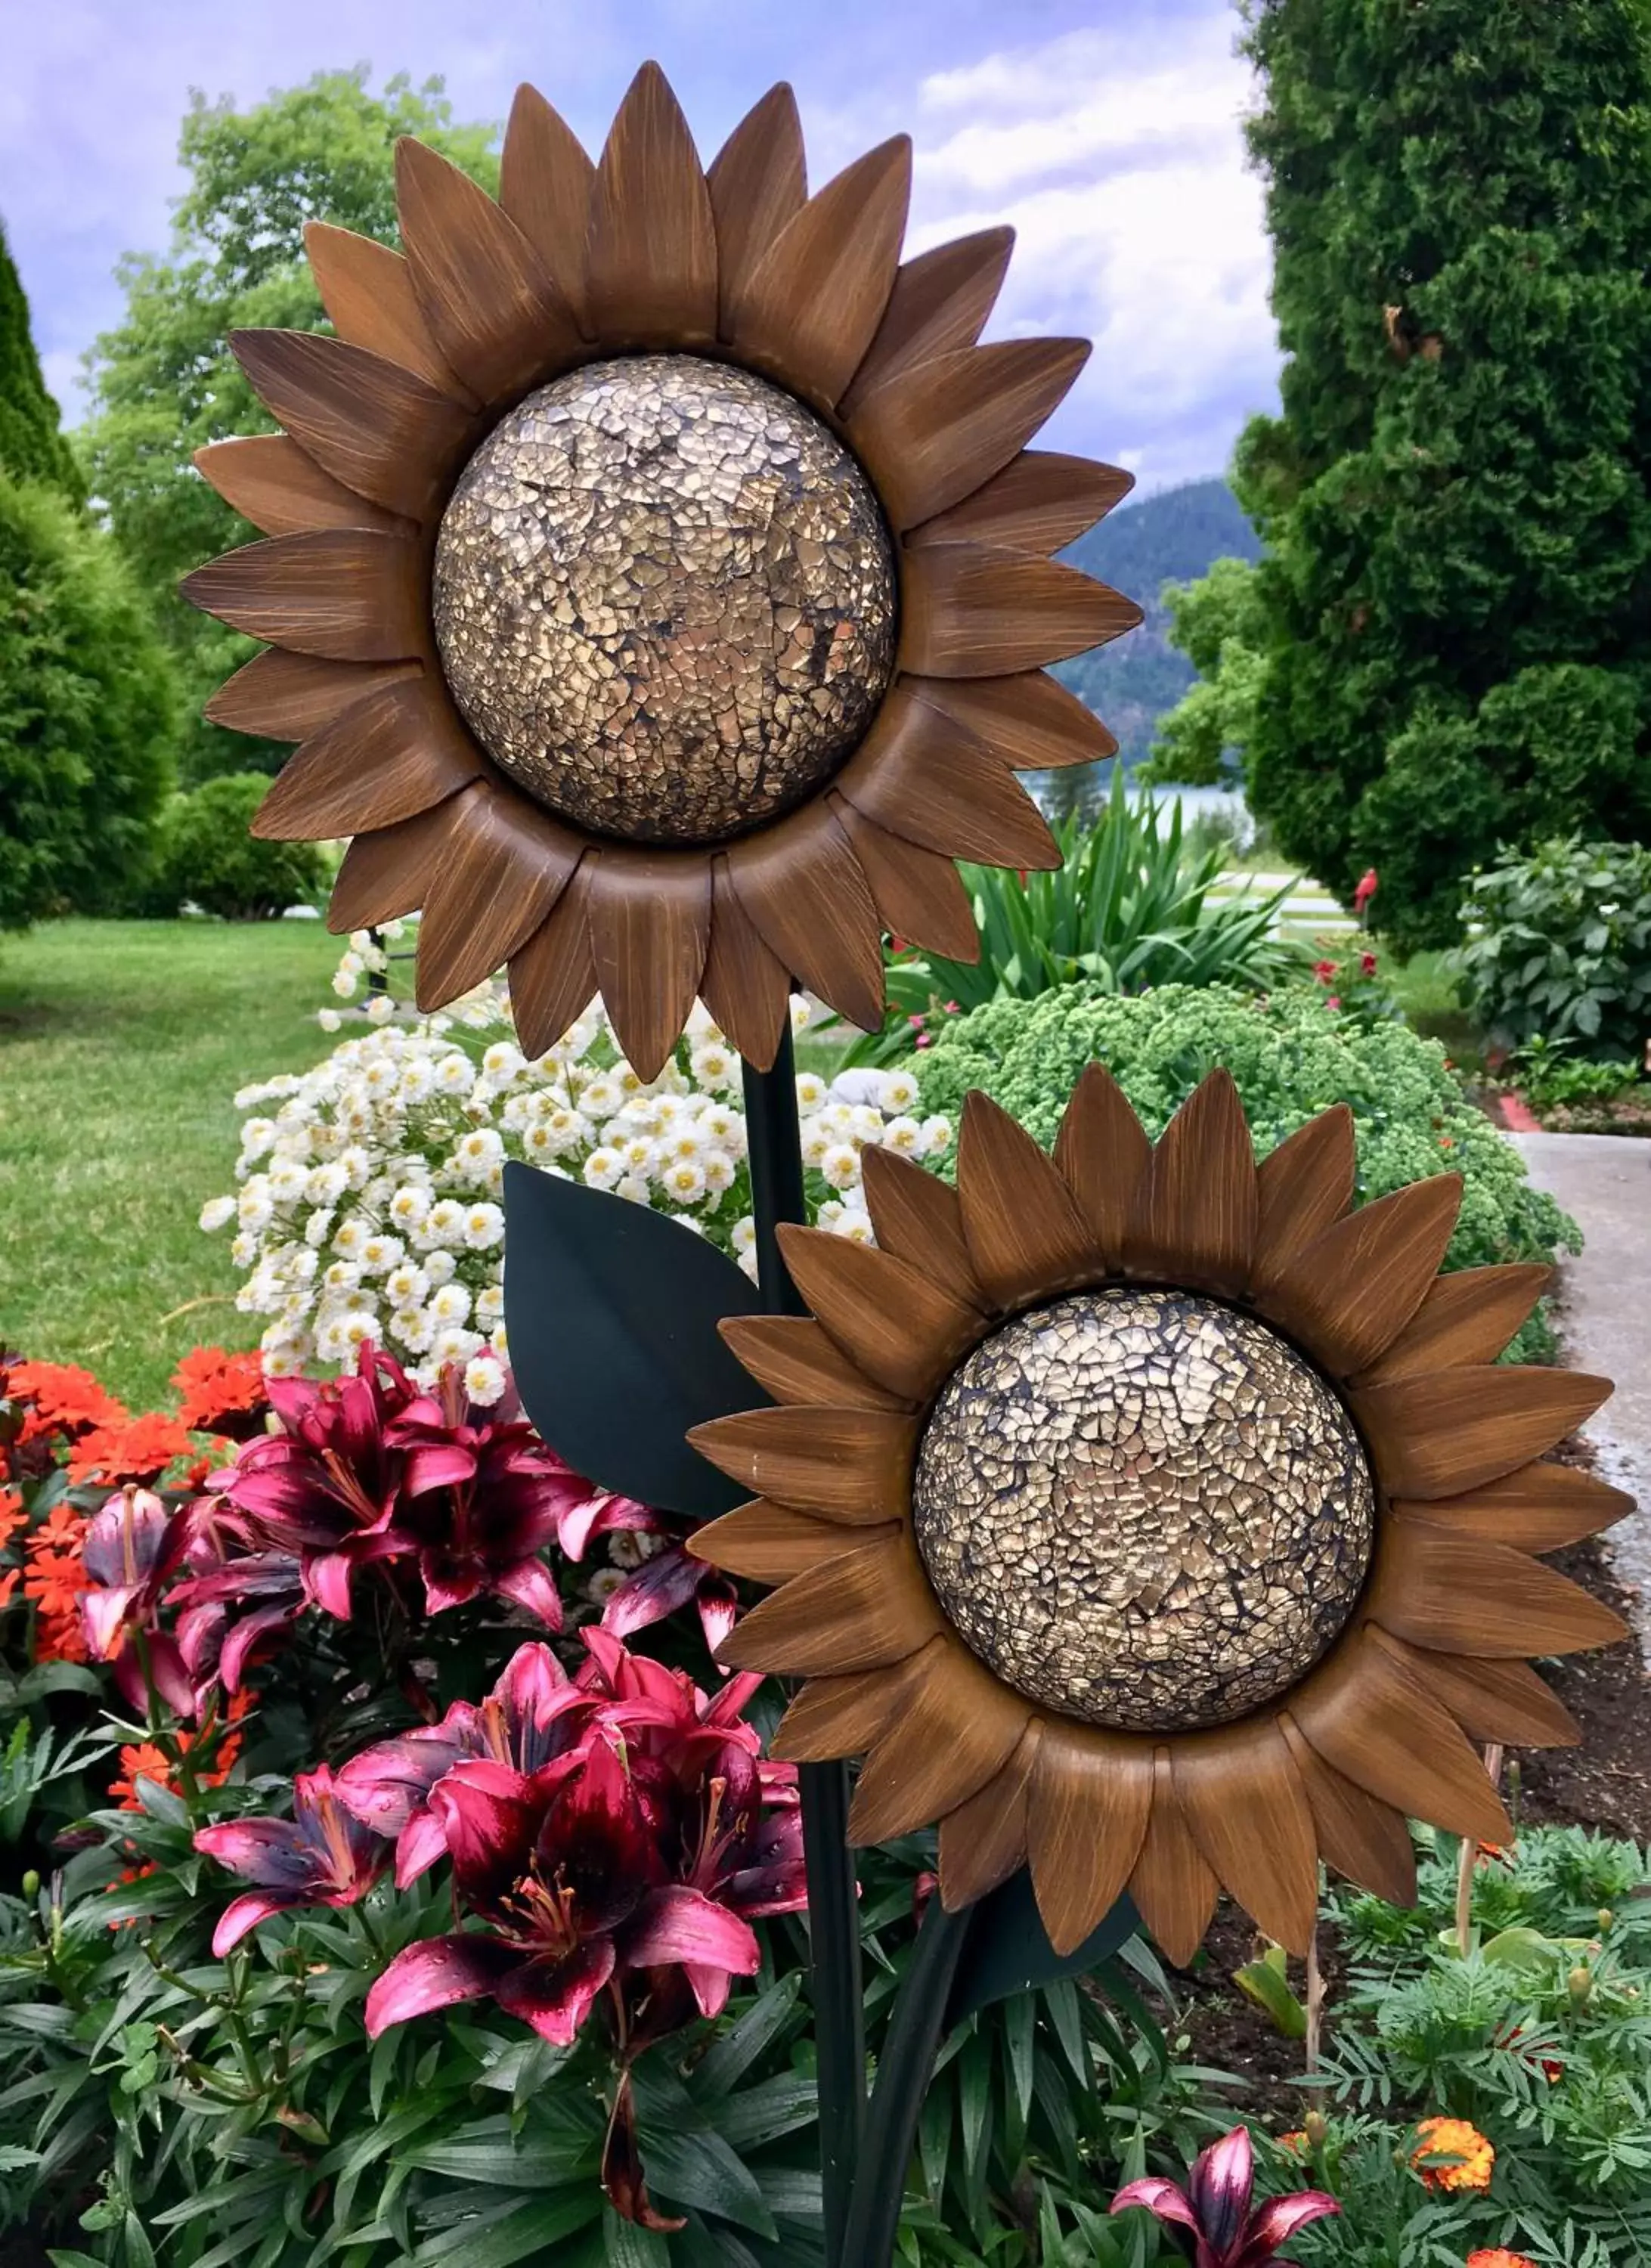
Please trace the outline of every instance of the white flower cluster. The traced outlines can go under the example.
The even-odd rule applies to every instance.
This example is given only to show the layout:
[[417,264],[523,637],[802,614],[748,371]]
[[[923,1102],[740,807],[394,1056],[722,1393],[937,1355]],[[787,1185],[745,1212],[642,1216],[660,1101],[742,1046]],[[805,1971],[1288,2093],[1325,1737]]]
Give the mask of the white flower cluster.
[[[366,1030],[341,1042],[318,1067],[244,1088],[238,1195],[212,1198],[200,1214],[203,1230],[235,1229],[232,1257],[247,1276],[236,1297],[240,1311],[269,1318],[261,1343],[271,1374],[349,1366],[364,1340],[384,1345],[426,1383],[448,1362],[463,1362],[473,1400],[493,1402],[504,1391],[503,1212],[498,1201],[505,1160],[515,1158],[673,1213],[755,1270],[739,1057],[700,1006],[661,1077],[644,1083],[623,1058],[595,1001],[553,1048],[529,1062],[512,1042],[506,995],[497,983],[480,987],[446,1013],[403,1020],[386,992],[370,995]],[[875,1143],[921,1159],[950,1145],[949,1123],[921,1116],[916,1078],[901,1071],[849,1072],[831,1086],[808,1071],[797,1083],[807,1183],[819,1226],[865,1241],[873,1236],[861,1197],[860,1151]],[[333,988],[347,998],[385,954],[364,932],[351,938]],[[324,1028],[341,1028],[338,1011],[321,1011]]]

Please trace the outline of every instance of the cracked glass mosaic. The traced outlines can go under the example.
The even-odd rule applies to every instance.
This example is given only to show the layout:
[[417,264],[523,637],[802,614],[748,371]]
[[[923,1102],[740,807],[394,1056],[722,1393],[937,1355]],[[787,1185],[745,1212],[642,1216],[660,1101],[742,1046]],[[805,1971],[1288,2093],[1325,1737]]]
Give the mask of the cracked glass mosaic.
[[465,719],[500,768],[545,806],[600,836],[676,846],[725,841],[783,814],[816,791],[854,751],[881,701],[896,660],[896,584],[890,541],[871,486],[855,460],[819,419],[781,390],[746,372],[694,356],[638,356],[588,365],[535,391],[504,418],[464,469],[443,518],[434,560],[433,615],[444,673]]
[[1349,1415],[1316,1372],[1266,1326],[1216,1301],[1175,1292],[1116,1287],[1066,1297],[1017,1318],[974,1349],[940,1391],[921,1443],[912,1495],[917,1542],[940,1604],[965,1642],[1005,1683],[1051,1710],[1099,1726],[1135,1732],[1183,1731],[1228,1722],[1276,1698],[1320,1659],[1352,1616],[1370,1564],[1376,1505],[1370,1469]]

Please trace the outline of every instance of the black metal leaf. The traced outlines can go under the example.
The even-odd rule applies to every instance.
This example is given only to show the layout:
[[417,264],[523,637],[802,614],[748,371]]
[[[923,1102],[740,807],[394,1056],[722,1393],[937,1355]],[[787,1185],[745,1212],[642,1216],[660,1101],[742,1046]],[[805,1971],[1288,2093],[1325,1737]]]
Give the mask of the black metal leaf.
[[1139,1914],[1128,1896],[1120,1897],[1090,1936],[1068,1956],[1055,1953],[1038,1911],[1028,1871],[1023,1867],[969,1911],[970,1925],[954,1980],[945,2020],[947,2030],[989,2004],[1030,1989],[1087,1973],[1110,1956],[1140,1926]]
[[765,1403],[769,1398],[725,1346],[716,1329],[722,1317],[761,1311],[758,1290],[720,1249],[671,1217],[631,1201],[512,1161],[505,1171],[505,1309],[512,1366],[525,1410],[542,1435],[575,1470],[604,1488],[697,1520],[718,1517],[749,1497],[689,1446],[684,1434],[697,1424]]

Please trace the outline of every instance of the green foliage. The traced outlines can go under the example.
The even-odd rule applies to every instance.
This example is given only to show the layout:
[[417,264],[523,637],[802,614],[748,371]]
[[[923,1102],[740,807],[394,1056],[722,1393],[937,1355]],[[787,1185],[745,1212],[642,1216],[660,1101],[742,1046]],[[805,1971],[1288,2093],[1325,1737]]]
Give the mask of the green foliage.
[[945,1013],[970,1010],[997,998],[1028,1000],[1085,978],[1108,992],[1133,993],[1168,983],[1220,983],[1257,990],[1306,970],[1306,954],[1271,935],[1281,894],[1214,899],[1228,860],[1220,846],[1195,851],[1184,840],[1180,802],[1163,807],[1149,794],[1131,800],[1119,767],[1109,800],[1090,827],[1059,821],[1053,830],[1064,860],[1058,869],[1020,875],[1010,870],[965,866],[982,950],[975,964],[915,953],[897,954],[888,973],[891,1015],[883,1030],[850,1050],[850,1062],[888,1061],[911,1044],[913,1032]]
[[0,476],[43,482],[62,491],[75,504],[84,502],[85,490],[72,453],[61,431],[58,407],[46,389],[32,335],[28,306],[3,229],[0,225]]
[[[1369,1026],[1326,1008],[1320,996],[1301,990],[1256,999],[1220,986],[1167,985],[1139,998],[1120,998],[1089,983],[1050,992],[1029,1005],[1002,999],[949,1023],[919,1063],[924,1108],[956,1115],[969,1086],[983,1087],[1048,1145],[1078,1075],[1091,1059],[1106,1064],[1154,1137],[1204,1075],[1223,1064],[1234,1075],[1261,1156],[1310,1117],[1342,1101],[1355,1116],[1359,1198],[1367,1201],[1440,1171],[1460,1171],[1464,1183],[1461,1215],[1444,1263],[1449,1268],[1528,1260],[1552,1261],[1559,1248],[1580,1249],[1580,1233],[1551,1197],[1529,1186],[1522,1158],[1465,1098],[1438,1044],[1393,1021]],[[1515,1341],[1515,1359],[1533,1359],[1552,1348],[1551,1330],[1539,1313]]]
[[0,929],[19,928],[50,910],[104,909],[119,896],[126,873],[144,862],[151,824],[169,786],[177,703],[173,670],[114,545],[63,497],[43,485],[15,482],[0,475]]
[[321,74],[244,111],[196,97],[181,130],[180,157],[188,177],[168,255],[129,254],[120,266],[128,304],[122,324],[98,340],[88,360],[93,412],[79,438],[92,484],[145,586],[165,637],[181,660],[189,716],[181,766],[189,782],[254,764],[273,772],[287,753],[284,745],[250,740],[201,721],[198,711],[217,684],[254,650],[253,643],[187,607],[175,594],[177,579],[203,560],[254,534],[193,470],[193,452],[216,438],[274,429],[227,349],[228,334],[244,327],[321,328],[324,315],[303,256],[302,227],[313,218],[394,241],[394,141],[415,134],[492,189],[498,185],[493,127],[454,124],[439,79],[415,89],[403,75],[370,93],[365,68]]
[[1240,444],[1235,483],[1269,545],[1256,578],[1265,664],[1247,750],[1251,800],[1287,852],[1345,895],[1365,866],[1381,871],[1378,923],[1404,946],[1452,941],[1462,876],[1498,845],[1576,828],[1631,840],[1651,826],[1651,776],[1638,754],[1651,712],[1651,638],[1644,598],[1651,559],[1651,308],[1642,276],[1651,230],[1651,18],[1629,0],[1251,0],[1249,46],[1267,92],[1249,135],[1265,180],[1276,256],[1274,303],[1286,353],[1282,417],[1254,420]]
[[1574,837],[1547,842],[1522,858],[1506,850],[1492,870],[1475,873],[1463,917],[1478,926],[1456,958],[1464,997],[1493,1038],[1504,1046],[1521,1047],[1537,1040],[1575,1049],[1596,1062],[1638,1061],[1651,1038],[1651,848]]
[[[1119,743],[1121,762],[1128,770],[1146,758],[1159,719],[1182,698],[1192,682],[1192,666],[1171,642],[1166,593],[1169,584],[1203,574],[1212,561],[1229,554],[1247,558],[1256,556],[1258,541],[1225,481],[1212,479],[1183,484],[1116,511],[1062,555],[1070,562],[1126,593],[1146,610],[1143,623],[1123,638],[1060,664],[1054,673],[1102,716]],[[1036,776],[1039,799],[1054,816],[1087,815],[1105,787],[1100,769],[1074,768]]]
[[1223,782],[1249,744],[1263,673],[1260,646],[1265,631],[1257,596],[1255,565],[1245,559],[1220,558],[1198,582],[1166,585],[1161,595],[1170,616],[1169,639],[1199,674],[1176,709],[1161,719],[1145,775],[1152,779],[1210,785]]
[[[1508,2246],[1544,2262],[1600,2268],[1645,2257],[1651,2243],[1651,1922],[1646,1855],[1634,1845],[1573,1829],[1522,1828],[1512,1852],[1475,1867],[1472,1893],[1473,1933],[1466,1958],[1456,1948],[1454,1926],[1458,1845],[1425,1831],[1416,1908],[1405,1912],[1346,1888],[1332,1894],[1331,1914],[1353,1962],[1334,2010],[1325,2071],[1328,2101],[1344,2106],[1311,2168],[1346,2201],[1345,2215],[1299,2241],[1303,2268],[1453,2268],[1470,2247]],[[1493,2143],[1497,2160],[1487,2192],[1427,2199],[1407,2172],[1395,2180],[1394,2111],[1464,2119]]]
[[1570,1054],[1568,1042],[1550,1042],[1538,1035],[1515,1052],[1510,1062],[1525,1097],[1538,1108],[1568,1108],[1612,1101],[1635,1083],[1640,1064],[1631,1059],[1597,1061],[1578,1060]]
[[314,901],[325,887],[327,871],[320,848],[313,843],[254,838],[249,828],[270,784],[266,775],[244,772],[217,776],[173,799],[164,811],[158,828],[154,877],[147,891],[148,910],[162,917],[174,917],[187,901],[208,913],[235,921],[279,916],[288,905]]
[[754,1979],[718,2028],[644,2056],[635,2068],[638,2133],[653,2197],[688,2225],[671,2243],[616,2221],[597,2183],[607,2113],[605,2059],[588,2039],[558,2051],[492,2011],[455,2010],[368,2043],[361,2021],[365,1992],[390,1953],[450,1922],[446,1896],[427,1886],[336,1914],[306,1912],[217,1961],[208,1940],[225,1898],[222,1874],[190,1847],[193,1828],[246,1800],[195,1788],[182,1797],[141,1781],[142,1809],[94,1815],[95,1846],[72,1859],[57,1885],[0,1906],[0,2229],[36,2205],[72,2247],[56,2257],[114,2268],[207,2268],[243,2257],[251,2268],[433,2268],[455,2259],[477,2268],[551,2257],[575,2268],[731,2263],[804,2268],[821,2260],[811,2080],[799,2067],[807,2017],[796,1976]]

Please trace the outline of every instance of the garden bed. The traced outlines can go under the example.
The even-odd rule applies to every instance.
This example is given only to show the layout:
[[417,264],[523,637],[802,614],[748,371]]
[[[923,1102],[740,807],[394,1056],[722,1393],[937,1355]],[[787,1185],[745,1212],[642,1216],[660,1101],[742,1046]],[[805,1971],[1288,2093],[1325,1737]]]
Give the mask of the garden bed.
[[[1651,1756],[1644,1733],[1651,1683],[1637,1638],[1631,1635],[1611,1647],[1548,1661],[1542,1669],[1545,1681],[1578,1721],[1581,1738],[1574,1749],[1518,1751],[1517,1817],[1529,1825],[1573,1826],[1644,1844],[1651,1841]],[[1196,1967],[1180,1983],[1182,2014],[1191,2061],[1233,2074],[1232,2113],[1273,2132],[1297,2128],[1320,2093],[1303,2087],[1301,2043],[1286,2038],[1233,1983],[1235,1972],[1257,1957],[1261,1943],[1247,1917],[1224,1896]],[[1638,1599],[1616,1576],[1606,1542],[1590,1539],[1551,1556],[1549,1563],[1629,1620]],[[1331,1931],[1324,1929],[1321,1940],[1328,2039],[1334,2031],[1338,1992],[1346,1967]],[[1561,1452],[1562,1462],[1592,1463],[1586,1443],[1575,1440]]]

